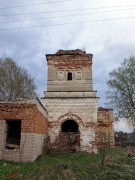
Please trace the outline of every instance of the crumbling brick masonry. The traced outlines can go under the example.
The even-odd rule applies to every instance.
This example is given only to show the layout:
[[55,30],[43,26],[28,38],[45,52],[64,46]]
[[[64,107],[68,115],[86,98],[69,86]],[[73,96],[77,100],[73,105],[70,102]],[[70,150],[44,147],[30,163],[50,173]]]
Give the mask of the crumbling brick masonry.
[[46,55],[48,66],[48,72],[47,91],[41,101],[41,102],[37,99],[23,99],[6,102],[0,102],[0,159],[6,160],[27,162],[25,161],[34,161],[38,156],[44,152],[56,150],[62,152],[73,152],[84,151],[96,153],[98,152],[98,148],[101,144],[106,143],[110,146],[114,146],[113,111],[110,109],[102,108],[98,108],[98,102],[99,98],[93,88],[92,69],[93,55],[80,50],[60,50],[55,54],[48,54]]

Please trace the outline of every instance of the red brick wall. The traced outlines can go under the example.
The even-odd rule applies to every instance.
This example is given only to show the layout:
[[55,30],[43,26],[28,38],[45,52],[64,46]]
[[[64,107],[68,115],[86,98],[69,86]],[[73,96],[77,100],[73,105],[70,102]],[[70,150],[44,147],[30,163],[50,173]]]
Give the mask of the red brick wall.
[[97,140],[95,141],[100,142],[103,137],[99,137],[102,136],[102,132],[105,137],[105,132],[106,134],[106,140],[110,141],[110,145],[114,145],[115,141],[114,143],[114,121],[113,110],[104,108],[99,108],[98,110],[97,119],[98,117],[97,126],[96,134],[97,136]]
[[20,120],[22,121],[21,128],[23,133],[36,133],[40,134],[47,133],[48,126],[48,122],[46,117],[44,117],[42,113],[38,110],[35,104],[19,104],[5,103],[1,103],[0,106],[0,120]]

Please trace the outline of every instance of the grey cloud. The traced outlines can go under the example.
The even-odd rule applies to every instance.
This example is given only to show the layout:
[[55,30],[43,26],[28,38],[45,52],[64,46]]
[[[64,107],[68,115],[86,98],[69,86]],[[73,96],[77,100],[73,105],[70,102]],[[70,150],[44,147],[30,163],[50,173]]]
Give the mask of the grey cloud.
[[[74,24],[70,25],[57,26],[37,28],[33,28],[16,30],[0,31],[0,58],[6,53],[7,56],[11,56],[16,62],[16,63],[25,68],[29,71],[30,75],[35,78],[35,81],[38,88],[38,93],[41,98],[43,95],[43,91],[46,90],[47,74],[47,67],[45,58],[45,54],[50,53],[54,53],[60,49],[70,49],[85,48],[86,52],[94,54],[93,69],[93,78],[94,90],[97,90],[97,95],[100,97],[99,106],[103,106],[106,101],[105,97],[105,93],[107,89],[106,83],[109,78],[108,73],[114,69],[118,67],[125,57],[129,57],[131,55],[135,55],[135,28],[134,19],[126,19],[128,20],[114,21],[110,21],[91,23]],[[0,29],[5,28],[29,26],[38,25],[58,24],[59,23],[65,24],[66,23],[80,21],[86,21],[98,19],[115,18],[119,16],[124,16],[121,12],[117,13],[108,13],[85,16],[63,18],[47,19],[45,20],[29,21],[29,19],[34,18],[65,15],[86,12],[96,12],[101,10],[96,10],[92,9],[94,10],[68,12],[54,13],[46,13],[12,16],[7,17],[5,16],[0,16],[0,21],[17,20],[27,19],[27,22],[0,24]],[[120,1],[116,0],[110,1],[87,0],[83,1],[73,0],[75,1],[61,3],[49,4],[38,6],[24,7],[22,8],[0,9],[0,15],[5,14],[9,14],[16,13],[16,14],[33,12],[44,11],[48,11],[70,9],[76,9],[109,6],[134,4],[134,0],[124,0]],[[27,4],[32,3],[29,1],[18,1],[1,0],[1,4],[0,7],[12,6],[16,4]],[[132,12],[128,12],[129,17],[134,15],[133,10]],[[39,3],[37,0],[31,2],[33,3]],[[41,0],[40,2],[46,2]]]
[[[85,48],[88,53],[92,53],[94,55],[93,70],[94,86],[94,90],[98,90],[98,96],[101,97],[100,101],[100,105],[104,105],[105,100],[106,82],[109,78],[108,73],[115,68],[119,66],[122,61],[124,57],[127,57],[135,53],[134,47],[135,37],[134,31],[135,27],[132,20],[130,21],[115,21],[94,23],[78,24],[49,27],[24,29],[18,30],[4,31],[0,31],[0,56],[2,56],[6,51],[6,55],[14,58],[18,64],[28,69],[31,75],[36,78],[36,82],[38,87],[39,94],[42,94],[46,87],[47,70],[45,58],[44,54],[50,53],[54,53],[60,49],[68,49]],[[107,2],[91,1],[86,0],[86,2],[80,1],[76,1],[62,3],[50,4],[43,6],[36,6],[24,8],[19,8],[0,10],[0,13],[3,14],[30,12],[45,11],[56,10],[86,8],[91,7],[110,6],[115,4],[121,5],[116,0]],[[22,26],[40,25],[53,24],[61,23],[90,20],[94,18],[98,18],[99,19],[103,18],[108,17],[108,14],[98,14],[100,15],[86,17],[86,16],[71,18],[67,18],[51,19],[36,21],[35,22],[31,21],[19,24],[14,24],[12,27],[23,25]],[[40,17],[46,17],[50,16],[72,14],[68,12],[63,13],[41,14],[29,15],[25,16],[9,17],[10,21],[12,18],[21,19],[25,19]],[[8,4],[13,6],[13,2],[9,4],[9,0],[2,0],[1,7],[7,6]],[[133,4],[132,0],[126,2]],[[28,4],[28,2],[26,1],[21,4]],[[109,14],[109,17],[113,16],[113,14]],[[9,19],[5,17],[5,21]],[[16,2],[17,5],[21,2]],[[35,0],[34,3],[38,2]],[[1,19],[4,20],[4,17]]]

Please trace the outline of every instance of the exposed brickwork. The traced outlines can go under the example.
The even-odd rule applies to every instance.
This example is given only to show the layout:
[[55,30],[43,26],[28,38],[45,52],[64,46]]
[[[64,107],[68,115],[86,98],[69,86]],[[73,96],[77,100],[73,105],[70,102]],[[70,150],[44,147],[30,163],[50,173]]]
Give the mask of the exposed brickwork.
[[[43,143],[44,139],[48,132],[48,126],[47,113],[46,111],[40,102],[36,99],[28,100],[29,99],[25,100],[18,100],[10,102],[1,102],[0,105],[0,138],[0,159],[8,160],[9,161],[15,161],[19,162],[21,161],[25,162],[30,161],[34,161],[42,152]],[[21,136],[20,145],[17,145],[13,143],[10,143],[9,146],[14,148],[12,149],[7,148],[7,141],[6,143],[7,131],[6,122],[12,121],[16,121],[17,120],[21,120]]]
[[[47,90],[53,92],[51,91],[58,92],[65,92],[69,91],[74,92],[80,91],[78,92],[89,92],[90,90],[93,91],[92,82],[92,59],[93,55],[91,54],[85,54],[87,53],[80,50],[74,50],[65,51],[61,50],[54,54],[48,54],[46,55],[48,63],[48,81]],[[68,73],[69,72],[71,72],[73,81],[67,81]],[[47,95],[47,91],[46,94],[44,95]]]
[[35,104],[20,104],[4,103],[0,103],[0,120],[20,120],[22,121],[22,125],[21,127],[22,131],[20,132],[27,133],[36,133],[40,134],[47,133],[48,123],[47,118],[43,116],[41,112],[39,112]]
[[[114,137],[114,123],[113,110],[111,109],[104,108],[100,108],[99,107],[98,112],[97,119],[98,117],[96,132],[96,142],[97,144],[101,142],[102,143],[103,138],[105,138],[106,141],[109,141],[107,142],[111,145],[109,146],[114,146],[115,142]],[[100,137],[103,136],[104,136],[104,137]]]

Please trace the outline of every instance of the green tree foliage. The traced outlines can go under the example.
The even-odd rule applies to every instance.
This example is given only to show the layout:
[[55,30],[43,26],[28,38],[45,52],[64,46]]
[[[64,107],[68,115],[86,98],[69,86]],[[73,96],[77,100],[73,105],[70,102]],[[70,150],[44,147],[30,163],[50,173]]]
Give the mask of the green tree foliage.
[[108,84],[109,89],[107,93],[107,98],[109,98],[109,104],[114,108],[117,117],[122,117],[127,118],[128,122],[131,122],[134,126],[135,124],[135,57],[133,56],[127,59],[124,59],[123,63],[121,65],[118,69],[116,69],[109,73],[110,77],[110,79],[107,84]]
[[11,100],[13,99],[26,97],[29,98],[36,96],[35,89],[36,91],[36,87],[34,83],[34,79],[28,74],[27,70],[18,66],[17,65],[13,60],[14,59],[8,58],[3,59],[5,60],[1,59],[0,60],[0,100],[4,101],[5,100]]

